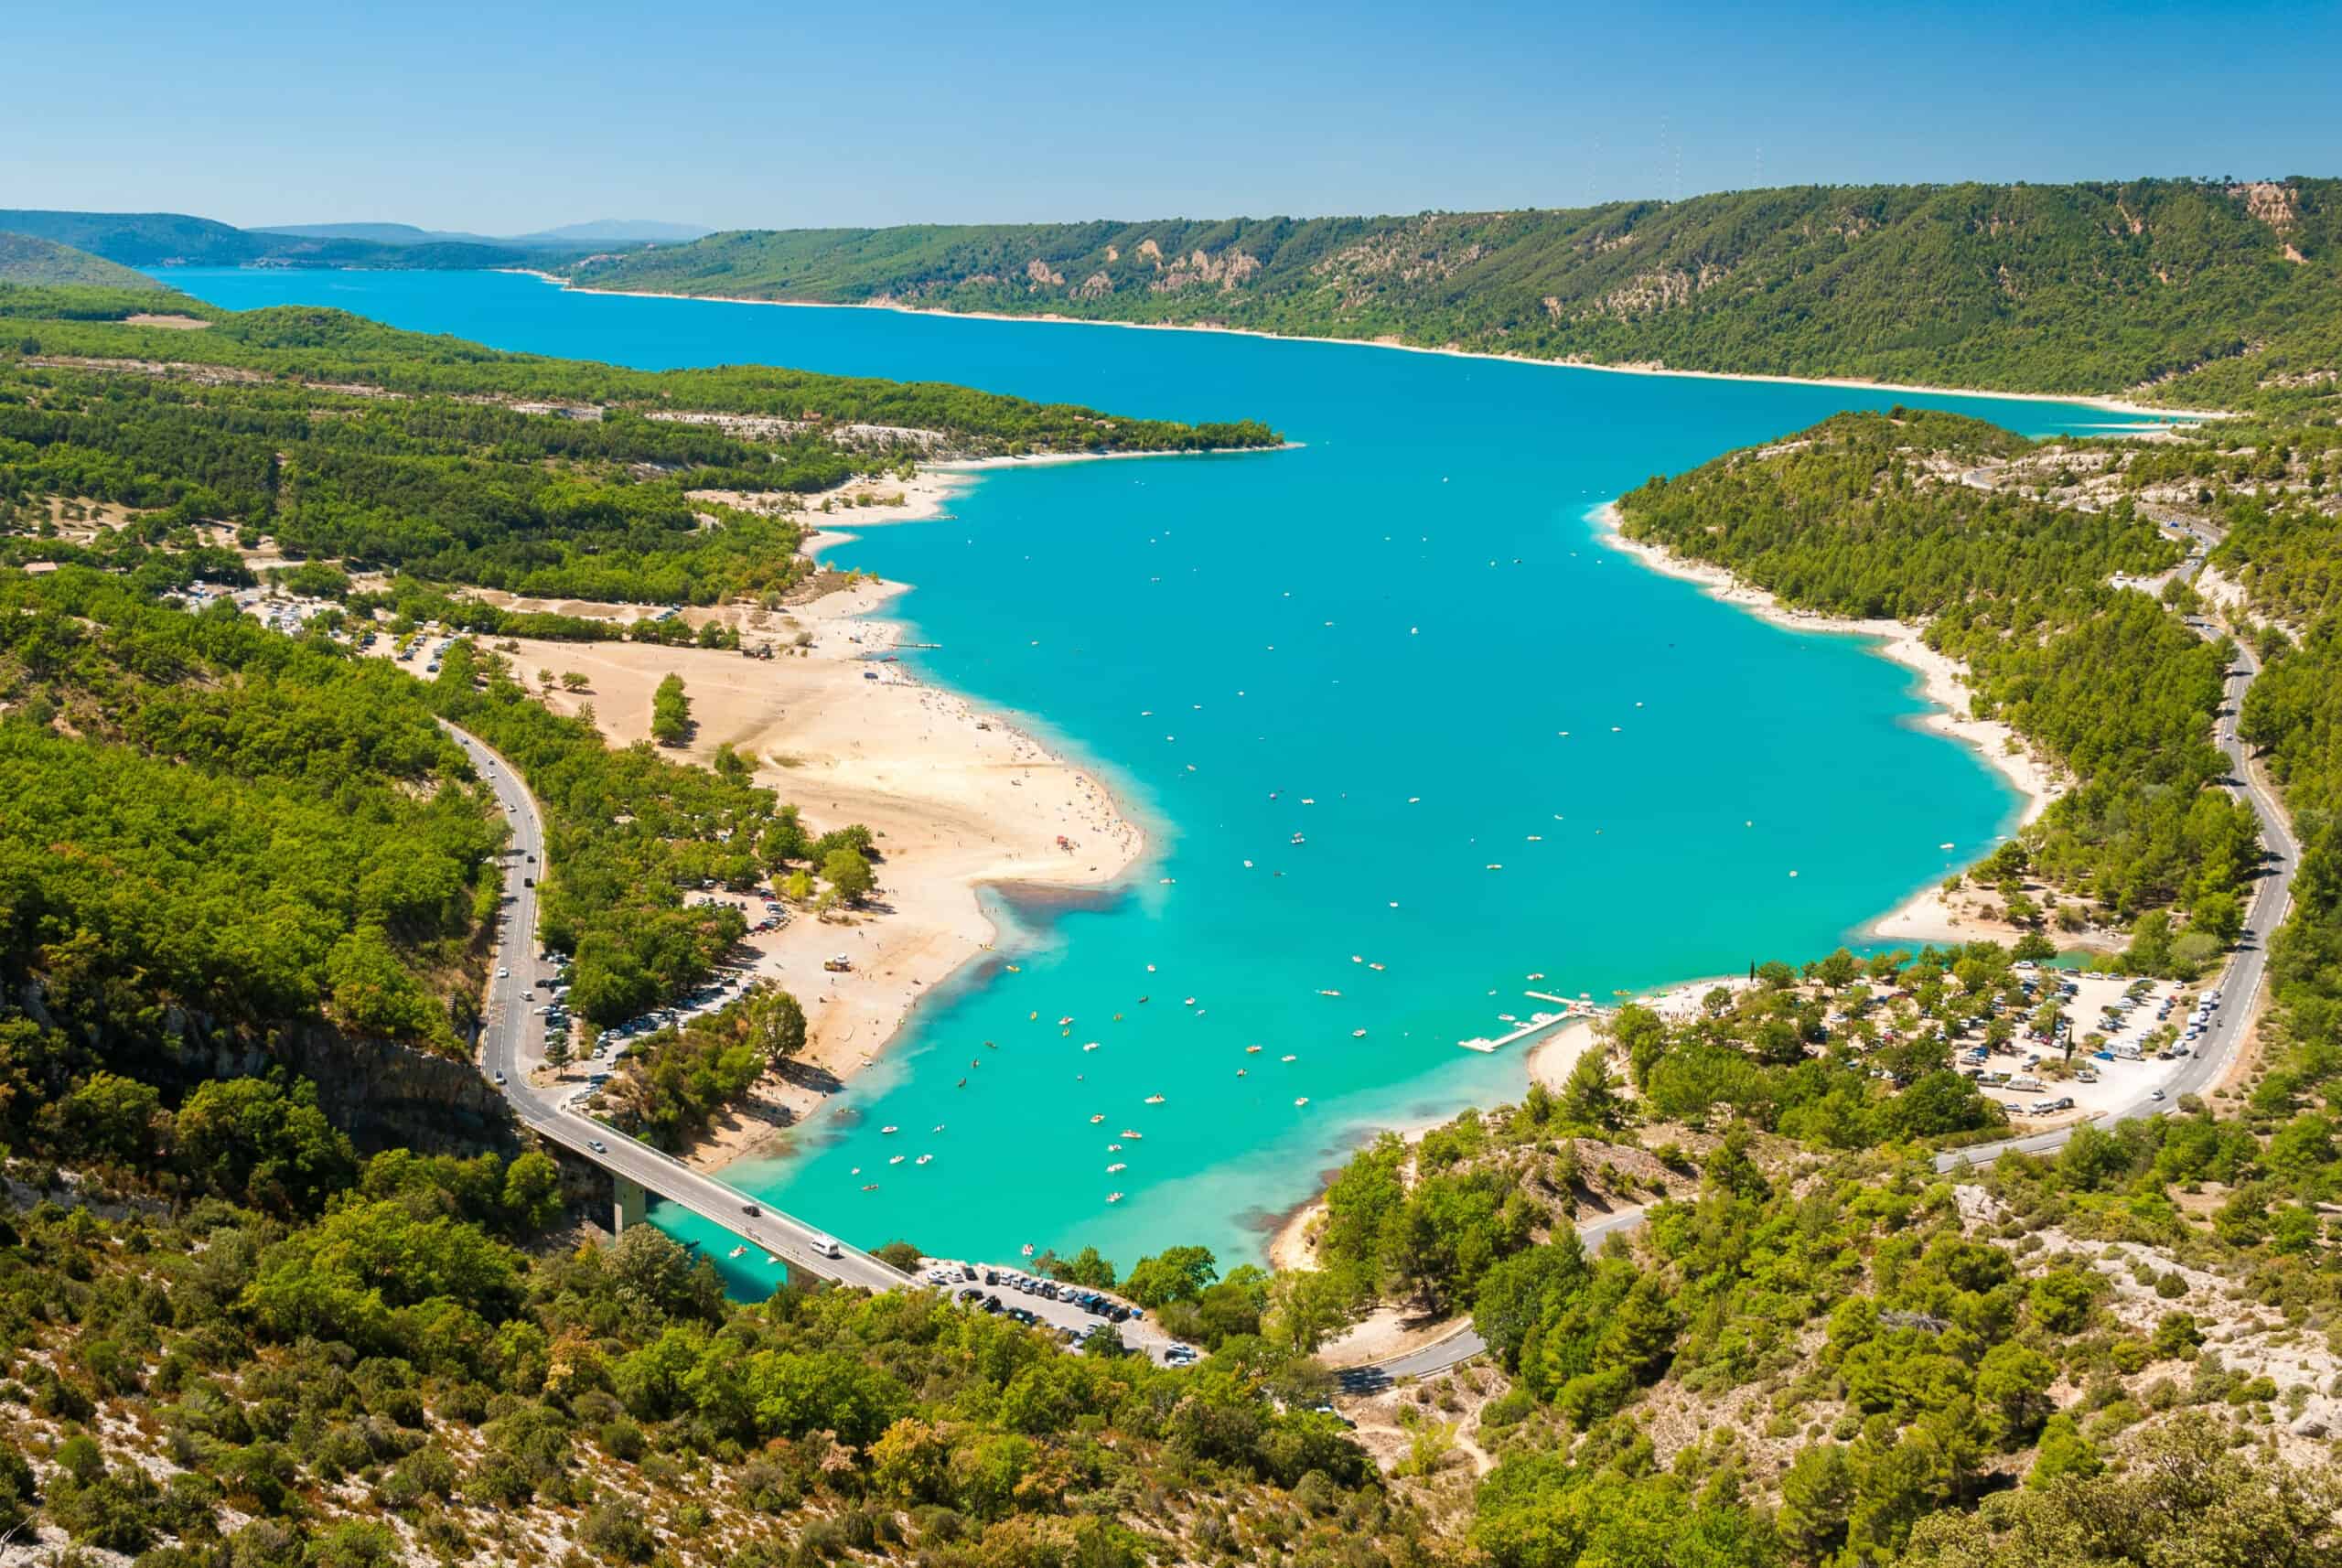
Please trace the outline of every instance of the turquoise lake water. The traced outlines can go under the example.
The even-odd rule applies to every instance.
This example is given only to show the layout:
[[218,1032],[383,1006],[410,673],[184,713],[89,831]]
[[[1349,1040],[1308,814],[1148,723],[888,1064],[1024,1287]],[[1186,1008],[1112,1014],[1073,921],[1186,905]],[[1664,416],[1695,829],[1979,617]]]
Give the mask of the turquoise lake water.
[[[1203,1241],[1227,1264],[1259,1258],[1269,1228],[1372,1129],[1517,1098],[1526,1081],[1519,1047],[1490,1058],[1455,1046],[1541,1008],[1523,989],[1595,996],[1822,953],[2012,828],[2015,798],[1975,754],[1917,728],[1913,677],[1851,639],[1780,631],[1600,545],[1589,511],[1628,487],[1854,407],[1927,403],[2038,435],[2123,423],[2083,406],[1617,374],[1240,337],[575,295],[513,274],[199,271],[166,275],[221,306],[315,302],[504,347],[650,367],[731,362],[953,382],[1147,416],[1263,418],[1305,446],[1285,453],[1058,465],[985,477],[942,522],[877,529],[833,558],[917,585],[895,607],[940,650],[917,656],[925,673],[1026,720],[1101,773],[1154,832],[1153,854],[1123,889],[1042,908],[991,898],[1006,933],[998,957],[932,997],[888,1054],[813,1122],[788,1158],[733,1166],[730,1179],[862,1245],[906,1236],[935,1253],[1009,1260],[1023,1247],[1095,1245],[1123,1264],[1169,1243]],[[662,1222],[723,1253],[730,1243],[688,1219]],[[771,1280],[728,1264],[744,1291]]]

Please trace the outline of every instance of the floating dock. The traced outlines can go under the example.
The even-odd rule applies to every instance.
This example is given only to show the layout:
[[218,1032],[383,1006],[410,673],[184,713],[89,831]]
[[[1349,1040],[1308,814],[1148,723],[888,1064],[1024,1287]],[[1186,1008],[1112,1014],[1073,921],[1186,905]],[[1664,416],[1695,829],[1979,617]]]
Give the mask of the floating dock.
[[1497,1038],[1474,1037],[1456,1041],[1459,1047],[1484,1053],[1491,1053],[1576,1019],[1593,1017],[1599,1010],[1593,1003],[1583,999],[1574,1001],[1544,993],[1526,992],[1531,998],[1559,1004],[1560,1012],[1542,1012]]

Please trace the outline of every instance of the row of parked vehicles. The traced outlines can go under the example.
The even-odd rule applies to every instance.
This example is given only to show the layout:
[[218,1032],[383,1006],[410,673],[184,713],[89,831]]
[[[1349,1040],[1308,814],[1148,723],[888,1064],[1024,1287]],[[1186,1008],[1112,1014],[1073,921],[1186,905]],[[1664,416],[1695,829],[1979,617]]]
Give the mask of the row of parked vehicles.
[[966,1285],[958,1291],[959,1299],[972,1304],[988,1295],[985,1287],[994,1287],[1043,1299],[1065,1302],[1096,1316],[1117,1324],[1144,1317],[1144,1309],[1126,1305],[1099,1292],[1066,1283],[1047,1280],[970,1264],[941,1264],[927,1271],[925,1281],[942,1289]]

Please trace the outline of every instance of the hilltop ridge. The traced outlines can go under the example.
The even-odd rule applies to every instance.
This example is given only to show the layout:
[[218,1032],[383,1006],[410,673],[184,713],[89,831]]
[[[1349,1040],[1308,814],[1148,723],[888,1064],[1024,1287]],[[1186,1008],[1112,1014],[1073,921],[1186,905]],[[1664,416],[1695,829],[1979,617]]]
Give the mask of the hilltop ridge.
[[565,270],[577,286],[1171,325],[1214,326],[1611,365],[1805,377],[1847,377],[2004,391],[2105,394],[2133,390],[2175,403],[2265,403],[2326,388],[2342,359],[2342,253],[2336,239],[2337,180],[2294,178],[2241,184],[2166,179],[2061,185],[1799,187],[1561,209],[1380,216],[730,231],[627,257],[589,259]]

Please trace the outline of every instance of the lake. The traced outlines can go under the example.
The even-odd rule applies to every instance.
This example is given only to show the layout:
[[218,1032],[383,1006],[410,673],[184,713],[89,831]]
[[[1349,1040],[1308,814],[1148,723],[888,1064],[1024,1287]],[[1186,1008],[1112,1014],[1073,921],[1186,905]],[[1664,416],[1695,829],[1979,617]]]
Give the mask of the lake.
[[[2038,435],[2126,423],[2082,405],[1631,375],[1239,336],[592,295],[500,274],[179,270],[162,276],[224,306],[317,303],[503,347],[647,367],[754,362],[973,386],[1140,416],[1264,419],[1303,446],[1291,452],[1059,465],[987,476],[941,521],[876,530],[833,558],[916,585],[893,611],[915,623],[921,673],[1008,711],[1100,772],[1152,829],[1152,855],[1119,890],[1040,908],[994,896],[1003,958],[933,996],[883,1059],[834,1101],[784,1159],[735,1165],[729,1179],[861,1245],[906,1237],[937,1254],[1011,1260],[1021,1247],[1098,1247],[1123,1266],[1168,1243],[1202,1241],[1227,1265],[1260,1258],[1269,1228],[1370,1131],[1519,1098],[1523,1058],[1456,1048],[1541,1007],[1523,990],[1593,997],[1822,954],[2013,829],[2018,802],[1973,752],[1915,727],[1914,678],[1853,639],[1779,630],[1602,546],[1589,513],[1624,489],[1853,407],[1944,406]],[[770,1275],[725,1263],[737,1288],[760,1291]],[[714,1229],[661,1220],[724,1252]]]

